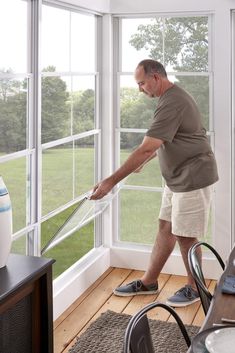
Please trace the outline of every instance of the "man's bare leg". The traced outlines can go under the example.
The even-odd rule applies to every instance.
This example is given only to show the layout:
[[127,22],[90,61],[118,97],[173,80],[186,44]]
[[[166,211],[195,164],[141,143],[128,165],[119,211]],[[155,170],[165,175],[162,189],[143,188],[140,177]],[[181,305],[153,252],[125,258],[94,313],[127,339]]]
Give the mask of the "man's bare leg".
[[176,240],[176,236],[171,233],[171,222],[166,221],[159,219],[159,230],[152,251],[149,264],[147,270],[141,279],[144,285],[155,283],[163,267],[173,250],[175,246]]
[[[181,253],[184,263],[187,273],[188,281],[187,279],[187,284],[192,286],[194,290],[198,291],[197,290],[196,285],[193,278],[189,267],[188,260],[188,252],[191,246],[198,242],[198,239],[196,238],[191,238],[187,237],[177,236],[177,241],[178,241]],[[199,262],[201,263],[202,255],[201,249],[200,246],[197,250],[197,254]]]

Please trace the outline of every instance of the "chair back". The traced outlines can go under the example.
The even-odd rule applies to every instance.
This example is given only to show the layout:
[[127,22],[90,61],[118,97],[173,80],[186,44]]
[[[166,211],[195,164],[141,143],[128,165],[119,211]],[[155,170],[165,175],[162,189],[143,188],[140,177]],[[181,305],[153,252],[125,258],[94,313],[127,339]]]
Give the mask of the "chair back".
[[222,269],[224,270],[225,266],[223,261],[222,259],[215,249],[210,245],[204,242],[198,242],[191,247],[188,254],[188,261],[190,269],[191,272],[196,284],[197,288],[201,301],[203,309],[205,314],[207,314],[211,301],[213,296],[212,295],[207,288],[201,265],[198,259],[197,252],[197,248],[201,246],[204,246],[211,250],[217,259],[220,264]]
[[133,328],[130,342],[131,352],[134,353],[154,353],[154,350],[151,336],[150,331],[147,315],[146,314],[141,317]]
[[154,353],[154,350],[152,342],[151,335],[149,327],[148,320],[146,313],[153,308],[160,307],[167,310],[175,319],[180,329],[183,336],[188,347],[190,347],[191,343],[189,336],[185,327],[182,321],[178,315],[173,308],[164,303],[158,302],[154,302],[149,304],[148,304],[135,314],[132,317],[129,322],[125,332],[124,343],[124,353]]

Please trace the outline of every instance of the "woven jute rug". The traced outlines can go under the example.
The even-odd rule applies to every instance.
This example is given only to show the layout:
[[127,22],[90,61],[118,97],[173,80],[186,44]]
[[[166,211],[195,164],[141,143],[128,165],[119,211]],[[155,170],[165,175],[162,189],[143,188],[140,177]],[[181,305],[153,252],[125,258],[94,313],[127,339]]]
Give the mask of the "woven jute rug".
[[[123,353],[123,341],[126,328],[131,316],[125,314],[121,314],[108,310],[92,323],[84,333],[80,336],[75,344],[69,351],[71,353]],[[149,319],[149,323],[154,347],[156,353],[183,353],[187,352],[187,346],[179,329],[177,323],[173,323]],[[190,325],[185,325],[190,337],[192,337],[199,331],[199,327]]]

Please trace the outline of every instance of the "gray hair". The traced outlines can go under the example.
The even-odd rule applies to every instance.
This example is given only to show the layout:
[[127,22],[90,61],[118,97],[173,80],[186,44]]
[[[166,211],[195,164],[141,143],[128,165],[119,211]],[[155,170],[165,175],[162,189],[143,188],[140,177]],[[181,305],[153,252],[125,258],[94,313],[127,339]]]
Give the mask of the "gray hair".
[[142,66],[146,75],[149,75],[154,73],[158,73],[162,76],[168,77],[166,71],[164,67],[160,62],[150,59],[145,59],[138,63],[137,68],[141,66]]

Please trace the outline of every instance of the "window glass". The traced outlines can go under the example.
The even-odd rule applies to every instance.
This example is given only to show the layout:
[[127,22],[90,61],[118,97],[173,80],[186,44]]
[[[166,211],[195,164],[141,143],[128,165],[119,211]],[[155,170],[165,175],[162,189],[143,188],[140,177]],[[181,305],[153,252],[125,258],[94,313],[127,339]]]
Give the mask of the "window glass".
[[71,70],[79,72],[95,72],[95,18],[96,17],[77,13],[71,13]]
[[73,134],[76,134],[94,129],[95,105],[95,81],[94,76],[80,76],[78,77],[76,76],[72,78],[72,95],[73,107],[72,111],[73,117]]
[[[94,220],[88,224],[72,234],[56,245],[52,248],[45,252],[43,256],[55,259],[56,261],[53,267],[53,278],[55,278],[67,269],[73,264],[77,261],[94,247]],[[76,206],[75,205],[53,217],[46,221],[42,225],[42,248],[46,245],[50,238],[51,238],[72,212]]]
[[158,228],[158,216],[160,208],[161,202],[161,193],[157,192],[152,192],[128,190],[121,190],[120,195],[120,239],[121,241],[138,243],[143,244],[153,244]]
[[42,47],[41,64],[41,69],[44,70],[49,67],[53,66],[57,72],[69,71],[70,67],[70,28],[70,12],[65,10],[64,10],[44,5],[42,7],[42,30],[41,43]]
[[[71,79],[67,77],[52,76],[54,77],[47,76],[49,77],[42,77],[42,139],[42,143],[44,143],[62,138],[67,136],[71,134]],[[53,71],[51,67],[49,69]]]
[[[185,71],[190,72],[204,72],[208,71],[208,17],[203,17],[180,17],[160,19],[153,20],[152,26],[157,32],[161,31],[161,26],[163,27],[164,35],[164,48],[163,57],[165,65],[167,69],[179,72]],[[146,28],[141,35],[143,37],[144,33],[146,33]],[[147,40],[150,46],[150,37]],[[156,60],[157,51],[154,56]]]
[[48,149],[43,151],[42,162],[42,211],[43,215],[44,215],[69,201],[73,198],[73,151],[72,144],[68,143],[55,148]]
[[177,17],[167,18],[155,17],[157,18],[139,19],[122,19],[122,71],[129,71],[133,72],[139,61],[147,58],[151,58],[161,62],[165,66],[168,71],[179,72],[185,71],[192,72],[202,72],[208,71],[208,17]]
[[12,205],[13,230],[14,233],[19,230],[26,226],[26,196],[28,191],[26,188],[26,158],[19,158],[0,164],[1,174],[9,193]]
[[207,130],[211,130],[210,126],[209,117],[209,77],[207,76],[178,76],[178,75],[174,77],[169,77],[170,80],[178,85],[187,91],[195,100],[201,113],[202,119],[204,126]]
[[[146,19],[143,18],[139,19],[122,19],[122,60],[121,71],[128,72],[133,72],[140,61],[147,58],[151,55],[149,46],[141,41],[135,44],[135,36],[138,32],[140,28],[147,27],[151,25],[153,19],[146,18]],[[161,40],[159,40],[159,43],[162,43],[162,35],[160,35]],[[160,51],[162,53],[162,45]]]
[[[150,161],[142,168],[140,172],[136,173],[133,173],[127,178],[125,183],[129,185],[149,186],[154,187],[162,187],[162,179],[159,164],[157,157],[156,157]],[[121,141],[120,159],[121,165],[126,160],[131,153],[142,141],[145,135],[141,133],[135,133],[131,132],[129,133],[121,133],[120,136],[121,136],[120,143]]]
[[122,128],[149,128],[152,121],[157,104],[157,99],[155,99],[148,97],[139,91],[136,83],[133,76],[122,76],[120,80],[120,124]]
[[87,192],[93,188],[95,182],[94,179],[94,160],[95,162],[94,155],[94,136],[84,138],[76,141],[75,146],[75,197]]
[[[139,92],[134,77],[135,68],[140,61],[148,58],[156,60],[163,64],[168,74],[169,80],[184,88],[197,102],[205,128],[213,135],[212,126],[210,126],[210,95],[211,77],[209,72],[208,45],[208,33],[209,29],[207,16],[180,17],[128,18],[119,19],[121,58],[116,58],[118,62],[117,73],[120,85],[117,89],[120,95],[117,105],[121,109],[117,127],[121,129],[120,133],[120,164],[124,162],[133,150],[139,146],[145,134],[137,129],[148,129],[151,125],[158,102],[157,98],[152,99]],[[160,208],[161,192],[145,192],[143,187],[162,187],[163,182],[157,158],[156,157],[144,166],[140,173],[133,173],[125,180],[126,188],[121,190],[119,214],[121,224],[119,230],[119,237],[121,241],[151,243],[149,239],[145,240],[151,233],[155,239],[156,230],[147,228],[152,226],[154,221],[152,211]],[[132,185],[139,186],[138,190],[131,189]],[[159,212],[155,212],[156,220]],[[124,131],[122,129],[129,129]]]
[[25,234],[12,241],[11,248],[11,253],[14,253],[24,255],[27,253],[27,234]]
[[23,73],[27,72],[27,44],[28,40],[27,35],[28,31],[27,24],[27,1],[11,0],[0,0],[0,41],[1,45],[0,66],[0,71],[12,73],[13,72]]
[[7,154],[21,150],[26,149],[26,142],[27,120],[27,103],[28,79],[18,79],[0,79],[0,154]]

